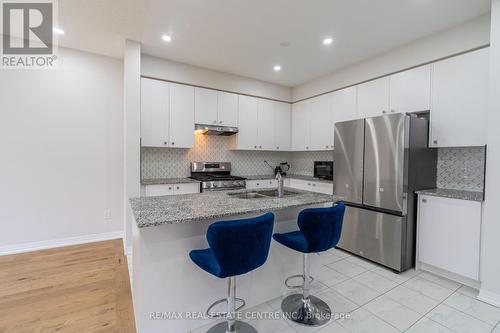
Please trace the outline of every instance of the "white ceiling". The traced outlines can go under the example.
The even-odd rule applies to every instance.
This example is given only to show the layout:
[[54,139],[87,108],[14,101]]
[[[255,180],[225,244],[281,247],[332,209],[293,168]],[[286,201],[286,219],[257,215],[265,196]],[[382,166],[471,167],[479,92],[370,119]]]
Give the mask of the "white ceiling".
[[[288,86],[294,86],[423,37],[451,27],[489,12],[491,0],[215,0],[59,0],[59,15],[60,25],[67,33],[60,38],[60,45],[118,57],[122,57],[124,37],[141,41],[144,53],[181,62],[240,75]],[[335,38],[333,44],[328,47],[322,46],[322,39],[327,36]],[[160,39],[162,34],[172,35],[172,43],[166,43]],[[281,72],[275,72],[271,69],[276,63],[282,66]],[[281,42],[289,42],[290,46],[280,46]]]

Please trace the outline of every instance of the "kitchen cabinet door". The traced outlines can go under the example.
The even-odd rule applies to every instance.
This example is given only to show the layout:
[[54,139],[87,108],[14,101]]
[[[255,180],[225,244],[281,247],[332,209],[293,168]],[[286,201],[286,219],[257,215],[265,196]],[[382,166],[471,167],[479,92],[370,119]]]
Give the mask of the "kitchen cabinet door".
[[435,147],[474,146],[481,146],[486,144],[486,139],[489,79],[489,47],[480,50],[468,53],[438,62],[433,65],[432,104],[430,116],[431,131],[430,146]]
[[479,202],[420,195],[418,205],[418,246],[417,261],[475,280],[479,280],[480,236],[481,212],[481,203]]
[[310,120],[310,150],[333,150],[333,131],[332,106],[332,94],[326,94],[311,99],[310,102],[311,113]]
[[234,127],[238,127],[238,95],[232,93],[222,92],[217,92],[218,104],[218,110],[217,114],[218,124],[220,125]]
[[357,102],[357,117],[360,118],[379,116],[388,112],[389,108],[389,78],[387,77],[382,78],[364,83],[357,86],[358,101]]
[[274,103],[275,102],[263,99],[260,99],[258,105],[258,126],[257,124],[258,132],[257,136],[258,140],[257,146],[259,150],[275,150],[274,129]]
[[207,89],[201,88],[194,88],[195,100],[195,123],[200,124],[213,125],[218,124],[218,95],[216,90]]
[[426,65],[399,73],[390,76],[390,112],[397,113],[403,113],[430,110],[431,88],[431,65]]
[[187,194],[192,194],[199,193],[200,191],[200,184],[198,183],[183,183],[179,184],[175,184],[171,186],[173,186],[173,191],[174,195]]
[[141,108],[140,112],[141,124],[141,146],[148,147],[169,147],[169,83],[157,80],[141,78]]
[[192,148],[194,144],[194,88],[190,86],[171,83],[170,88],[170,147],[179,148]]
[[280,151],[289,151],[291,144],[291,105],[287,103],[279,102],[274,102],[274,128],[275,150]]
[[258,98],[246,96],[239,96],[238,101],[238,124],[239,132],[235,135],[232,136],[233,143],[232,146],[233,149],[249,150],[253,150],[257,149],[258,118],[259,104]]
[[292,124],[291,145],[293,151],[304,151],[309,150],[310,142],[310,133],[311,109],[310,100],[306,100],[292,104]]
[[355,86],[333,92],[331,93],[332,97],[331,99],[332,107],[331,106],[332,114],[332,118],[334,123],[356,119],[357,86]]
[[174,185],[170,184],[161,184],[159,185],[146,185],[145,188],[145,196],[149,197],[150,196],[156,196],[173,195],[174,193]]

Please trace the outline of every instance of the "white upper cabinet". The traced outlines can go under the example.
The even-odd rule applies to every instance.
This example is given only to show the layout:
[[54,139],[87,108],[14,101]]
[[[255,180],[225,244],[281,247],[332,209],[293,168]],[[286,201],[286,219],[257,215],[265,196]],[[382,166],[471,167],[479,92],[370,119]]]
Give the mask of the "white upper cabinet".
[[390,112],[403,113],[430,110],[431,90],[431,65],[426,65],[399,73],[390,76]]
[[190,148],[194,146],[194,126],[195,94],[194,88],[192,86],[170,83],[170,127],[169,131],[170,147],[185,148]]
[[269,100],[260,99],[258,104],[258,112],[257,139],[257,148],[261,150],[275,150],[274,129],[274,102]]
[[332,121],[333,123],[351,120],[356,119],[357,92],[357,87],[351,87],[336,91],[332,93],[331,101],[332,105],[331,109],[332,111]]
[[309,150],[328,150],[333,149],[333,130],[332,107],[332,95],[331,93],[312,98],[310,101],[310,139]]
[[291,147],[293,151],[302,151],[309,150],[310,138],[311,104],[311,99],[295,103],[292,106],[292,128],[291,143]]
[[141,146],[148,147],[169,147],[169,142],[169,83],[157,80],[141,78]]
[[195,92],[195,121],[197,124],[214,125],[218,123],[218,95],[216,90],[207,89],[201,88],[194,88]]
[[435,147],[466,146],[480,146],[486,144],[486,128],[488,100],[489,60],[489,47],[480,50],[468,53],[441,61],[434,64],[433,69],[432,104],[430,117],[431,129],[430,146]]
[[357,86],[357,92],[358,96],[357,105],[357,118],[364,118],[377,116],[385,114],[389,112],[389,92],[390,86],[389,81],[389,77],[382,78],[364,83]]
[[232,149],[251,150],[257,149],[258,141],[257,137],[258,131],[258,127],[259,99],[247,96],[238,96],[238,126],[239,130],[238,134],[232,136]]
[[291,105],[287,103],[279,102],[274,102],[274,136],[276,149],[274,150],[281,151],[285,151],[290,150],[291,130]]
[[218,91],[217,94],[217,99],[218,103],[217,110],[217,116],[218,124],[225,126],[238,127],[238,95],[236,94]]

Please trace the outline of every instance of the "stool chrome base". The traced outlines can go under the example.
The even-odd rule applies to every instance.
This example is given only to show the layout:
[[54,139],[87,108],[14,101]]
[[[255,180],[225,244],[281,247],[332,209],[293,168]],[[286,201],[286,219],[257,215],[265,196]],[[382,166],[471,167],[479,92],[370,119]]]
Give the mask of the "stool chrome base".
[[[232,332],[241,333],[258,333],[258,332],[254,327],[247,323],[240,321],[235,321],[234,324],[234,331]],[[210,328],[207,332],[208,333],[227,333],[228,331],[228,326],[227,322],[222,322]]]
[[309,296],[307,300],[304,299],[302,294],[293,294],[284,299],[281,304],[281,308],[286,318],[300,324],[308,326],[320,326],[327,323],[331,318],[331,309],[324,301],[314,296]]

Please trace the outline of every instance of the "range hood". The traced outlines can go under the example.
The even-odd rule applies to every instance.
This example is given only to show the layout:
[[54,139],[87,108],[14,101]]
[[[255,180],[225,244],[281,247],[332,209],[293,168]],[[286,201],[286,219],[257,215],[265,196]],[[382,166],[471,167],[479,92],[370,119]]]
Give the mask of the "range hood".
[[195,131],[197,131],[205,135],[231,136],[239,132],[237,127],[219,126],[215,125],[195,124]]

